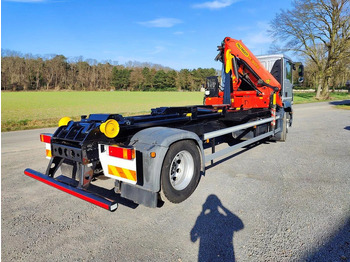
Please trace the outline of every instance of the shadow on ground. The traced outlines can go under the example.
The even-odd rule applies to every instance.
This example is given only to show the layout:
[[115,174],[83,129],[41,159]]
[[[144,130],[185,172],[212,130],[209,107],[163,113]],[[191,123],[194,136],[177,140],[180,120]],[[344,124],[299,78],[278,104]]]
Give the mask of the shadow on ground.
[[206,201],[203,205],[202,211],[198,217],[195,224],[190,233],[192,243],[193,242],[199,241],[199,247],[198,260],[199,262],[208,261],[235,261],[235,256],[233,242],[234,232],[238,231],[244,228],[244,225],[241,219],[226,208],[223,205],[216,195],[209,195]]
[[343,100],[341,101],[336,101],[328,102],[332,105],[349,105],[350,104],[350,100]]
[[306,256],[306,258],[302,261],[315,262],[332,261],[336,262],[337,261],[341,262],[350,261],[350,216],[343,225],[331,236],[327,242],[310,255]]

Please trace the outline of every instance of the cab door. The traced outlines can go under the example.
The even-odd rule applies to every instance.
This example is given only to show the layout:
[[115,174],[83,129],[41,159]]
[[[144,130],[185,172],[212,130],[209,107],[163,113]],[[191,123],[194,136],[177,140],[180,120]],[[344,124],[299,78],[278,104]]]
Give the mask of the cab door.
[[285,105],[288,104],[290,104],[290,106],[293,102],[293,78],[292,74],[293,68],[293,63],[289,60],[285,58],[284,57],[283,62],[284,66],[282,90],[282,100]]

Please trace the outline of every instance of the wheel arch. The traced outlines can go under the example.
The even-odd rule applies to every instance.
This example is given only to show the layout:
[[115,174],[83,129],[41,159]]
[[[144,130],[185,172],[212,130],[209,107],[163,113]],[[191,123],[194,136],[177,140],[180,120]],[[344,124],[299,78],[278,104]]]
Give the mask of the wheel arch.
[[[144,179],[142,187],[153,192],[159,192],[161,188],[161,171],[164,161],[164,159],[170,147],[174,144],[180,141],[190,140],[195,143],[200,156],[201,164],[201,175],[204,175],[205,169],[205,158],[202,140],[198,136],[198,135],[190,131],[173,128],[163,127],[152,127],[140,131],[134,135],[130,141],[130,145],[134,146],[136,150],[141,152],[143,156],[143,179]],[[156,158],[150,158],[150,152],[156,152]]]
[[[197,140],[193,138],[189,137],[180,140],[174,141],[168,146],[168,149],[174,144],[181,141],[192,141],[196,144],[198,152],[199,152],[201,163],[201,172],[205,172],[205,158],[203,145],[201,139]],[[164,159],[163,160],[164,162]]]

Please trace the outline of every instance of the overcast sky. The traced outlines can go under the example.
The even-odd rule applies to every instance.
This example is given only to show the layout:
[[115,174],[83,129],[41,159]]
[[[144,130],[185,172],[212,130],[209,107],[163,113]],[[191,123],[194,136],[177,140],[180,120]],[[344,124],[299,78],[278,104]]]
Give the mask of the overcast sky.
[[272,40],[267,31],[270,22],[281,9],[291,9],[291,0],[220,0],[212,1],[158,0],[154,1],[126,0],[2,0],[1,7],[1,48],[27,53],[43,55],[48,54],[61,54],[69,58],[82,56],[86,59],[91,58],[99,61],[110,60],[123,64],[128,61],[150,62],[164,65],[178,70],[182,68],[192,69],[200,67],[205,68],[212,67],[219,69],[221,65],[213,60],[217,53],[216,48],[226,36],[242,40],[253,53],[258,55],[267,53]]

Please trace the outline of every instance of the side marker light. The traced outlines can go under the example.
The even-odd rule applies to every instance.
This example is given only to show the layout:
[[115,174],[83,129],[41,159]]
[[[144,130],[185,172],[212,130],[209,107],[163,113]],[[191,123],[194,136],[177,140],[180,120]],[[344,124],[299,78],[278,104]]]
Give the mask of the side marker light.
[[156,152],[151,152],[150,155],[151,158],[155,158],[156,156]]

